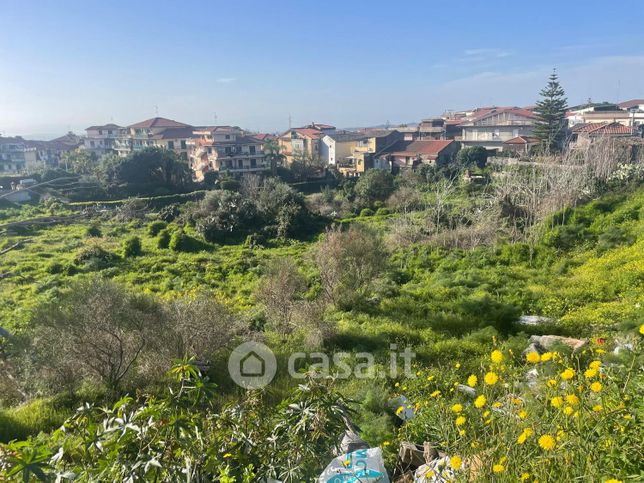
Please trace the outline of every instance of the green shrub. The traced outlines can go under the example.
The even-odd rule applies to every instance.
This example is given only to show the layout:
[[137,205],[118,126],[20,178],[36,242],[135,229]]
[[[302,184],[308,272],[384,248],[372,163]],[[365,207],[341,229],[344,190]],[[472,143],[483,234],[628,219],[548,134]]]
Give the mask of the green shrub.
[[77,265],[87,265],[91,269],[95,269],[99,270],[110,266],[118,259],[117,255],[108,251],[97,245],[92,245],[83,248],[79,251],[74,260]]
[[0,442],[7,442],[14,439],[23,440],[30,436],[34,436],[42,432],[47,432],[52,430],[61,425],[68,416],[67,412],[56,407],[50,400],[42,399],[37,399],[26,404],[4,411],[0,411]]
[[385,216],[390,214],[390,213],[389,209],[380,207],[382,208],[378,208],[375,214],[377,215],[375,216]]
[[153,237],[158,235],[161,231],[167,228],[167,222],[159,220],[151,222],[148,226],[147,231],[148,235]]
[[170,231],[166,228],[161,230],[158,235],[157,244],[158,248],[163,249],[164,249],[168,248],[171,240],[171,235]]
[[186,234],[182,229],[173,233],[169,243],[169,248],[174,251],[179,252],[192,252],[197,251],[204,248],[202,243],[198,240]]
[[360,217],[367,217],[372,216],[374,215],[374,211],[368,208],[365,208],[360,211]]
[[48,265],[46,269],[48,273],[53,274],[59,274],[63,272],[64,268],[63,264],[59,262],[53,262]]
[[102,233],[99,227],[95,225],[91,225],[93,226],[89,226],[86,230],[86,236],[89,237],[101,237]]
[[132,236],[124,240],[122,245],[123,253],[124,258],[140,256],[142,253],[142,247],[140,238],[136,236]]

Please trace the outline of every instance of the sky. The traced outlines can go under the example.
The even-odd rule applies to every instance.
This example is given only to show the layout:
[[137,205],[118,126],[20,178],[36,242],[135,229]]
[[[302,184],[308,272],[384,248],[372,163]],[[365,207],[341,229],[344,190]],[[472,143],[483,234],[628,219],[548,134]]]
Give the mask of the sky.
[[389,1],[329,0],[322,2],[264,0],[105,1],[39,0],[0,0],[0,134],[49,139],[71,130],[81,133],[87,126],[112,122],[125,126],[157,115],[196,125],[229,124],[256,131],[277,132],[293,127],[314,121],[347,127],[413,122],[448,111],[488,105],[532,105],[552,70],[556,68],[571,105],[588,101],[619,101],[644,97],[644,1],[626,0],[620,2],[543,0],[536,2],[462,0],[458,2],[426,0]]

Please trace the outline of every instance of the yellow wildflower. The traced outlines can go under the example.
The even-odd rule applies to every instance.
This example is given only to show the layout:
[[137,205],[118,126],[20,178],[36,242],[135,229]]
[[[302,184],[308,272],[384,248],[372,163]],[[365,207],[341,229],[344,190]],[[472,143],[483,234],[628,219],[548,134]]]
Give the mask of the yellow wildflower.
[[451,409],[452,409],[453,412],[458,414],[458,413],[462,412],[463,408],[462,405],[457,403],[458,404],[454,404]]
[[461,468],[462,463],[462,459],[460,456],[456,455],[450,458],[450,464],[453,469],[457,471]]
[[516,406],[520,406],[524,403],[523,402],[521,399],[517,398],[513,398],[512,400],[513,404],[518,405]]
[[566,368],[560,375],[560,377],[565,380],[568,380],[572,379],[575,375],[575,370],[571,368]]
[[520,444],[524,444],[528,437],[532,436],[535,432],[530,428],[525,428],[519,437],[518,436],[517,443]]
[[505,468],[502,464],[495,464],[493,467],[493,472],[496,473],[500,473],[504,472]]
[[497,409],[502,407],[502,404],[501,403],[497,401],[498,402],[494,402],[493,405],[494,408],[498,408]]
[[477,383],[478,379],[476,375],[470,375],[467,380],[467,385],[471,387],[475,387]]
[[530,478],[530,474],[526,472],[523,472],[520,477],[520,481],[525,481],[529,479]]
[[557,396],[555,397],[553,397],[550,402],[551,406],[558,408],[562,406],[563,404],[563,400],[561,397]]
[[541,358],[539,354],[539,353],[532,351],[534,352],[529,352],[526,356],[526,358],[527,362],[532,363],[536,363],[540,362]]
[[489,372],[485,374],[484,380],[487,385],[493,385],[497,383],[498,381],[498,377],[496,373],[494,372]]
[[602,384],[599,382],[593,382],[590,386],[591,391],[595,392],[596,393],[600,392],[602,389]]
[[459,369],[461,366],[460,362],[457,362],[455,365],[456,369]]
[[431,479],[435,474],[436,473],[432,470],[429,471],[425,474],[427,475],[425,475],[427,479]]
[[603,406],[598,404],[598,405],[593,406],[592,409],[595,412],[601,412],[603,410]]
[[528,414],[527,411],[523,410],[521,411],[520,411],[518,415],[521,420],[525,419],[526,418]]
[[642,335],[644,335],[644,324],[643,324],[641,325],[640,325],[639,329],[639,333]]
[[432,392],[430,396],[433,398],[435,398],[439,396],[440,396],[441,392],[439,390],[435,390],[437,391]]
[[623,481],[621,480],[613,479],[609,479],[604,483],[623,483]]
[[391,444],[390,441],[385,441],[381,444],[384,446],[389,446]]
[[494,350],[491,354],[491,361],[496,364],[502,362],[504,358],[503,353],[499,350]]
[[490,415],[490,411],[488,411],[490,410],[486,411],[483,413],[483,417],[486,418]]
[[584,375],[588,380],[597,376],[597,370],[592,368],[588,368],[584,373]]
[[563,413],[567,416],[571,415],[574,411],[572,407],[571,406],[567,406],[563,408]]
[[576,405],[579,404],[579,397],[574,394],[570,394],[565,396],[565,398],[568,403],[572,405]]
[[555,438],[548,434],[543,434],[545,435],[540,436],[538,440],[538,443],[541,448],[548,451],[554,449],[556,445],[556,443]]
[[474,402],[474,406],[477,408],[479,408],[483,407],[486,403],[486,397],[483,395],[481,395],[477,397]]
[[432,375],[427,377],[427,381],[432,381],[434,378],[434,376]]
[[404,410],[405,408],[402,406],[401,406],[396,409],[396,415],[400,415]]
[[589,364],[589,368],[597,370],[601,367],[601,361],[598,360],[594,360]]
[[456,418],[455,422],[456,426],[461,426],[466,423],[466,419],[464,416],[460,416]]
[[549,361],[553,358],[553,354],[551,352],[547,352],[541,355],[541,361],[545,361],[543,362]]
[[223,458],[228,458],[232,457],[232,454],[231,453],[227,453],[223,455]]
[[604,354],[606,351],[603,349],[595,349],[595,352],[598,354]]
[[466,434],[465,430],[461,429],[460,431],[459,429],[459,434],[460,436],[464,436]]
[[397,381],[394,386],[397,387],[401,386],[400,385],[399,381],[398,383]]
[[557,383],[558,382],[554,379],[550,379],[547,381],[547,385],[550,387],[555,387]]

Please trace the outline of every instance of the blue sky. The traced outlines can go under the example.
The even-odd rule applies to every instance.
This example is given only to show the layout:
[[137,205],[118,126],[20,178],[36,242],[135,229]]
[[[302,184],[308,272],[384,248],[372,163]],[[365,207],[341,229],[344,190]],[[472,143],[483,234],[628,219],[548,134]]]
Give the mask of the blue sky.
[[552,67],[557,67],[571,104],[592,100],[622,100],[644,96],[644,1],[612,2],[589,0],[583,2],[553,1],[527,2],[506,1],[335,1],[317,2],[295,1],[82,1],[0,0],[0,134],[52,137],[71,129],[79,132],[90,124],[113,122],[124,125],[158,115],[196,124],[235,124],[252,130],[275,131],[287,129],[289,113],[295,126],[315,120],[345,127],[414,121],[449,110],[482,105],[527,105],[534,102]]

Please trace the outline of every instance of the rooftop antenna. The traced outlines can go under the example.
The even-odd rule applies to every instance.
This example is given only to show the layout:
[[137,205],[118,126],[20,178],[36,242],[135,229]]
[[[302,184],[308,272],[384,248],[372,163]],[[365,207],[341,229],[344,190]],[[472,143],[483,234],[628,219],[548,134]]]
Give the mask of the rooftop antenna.
[[155,115],[158,116],[159,114],[159,109],[157,105],[154,105],[155,111]]
[[213,112],[214,124],[217,125],[218,117],[216,111],[214,114]]

